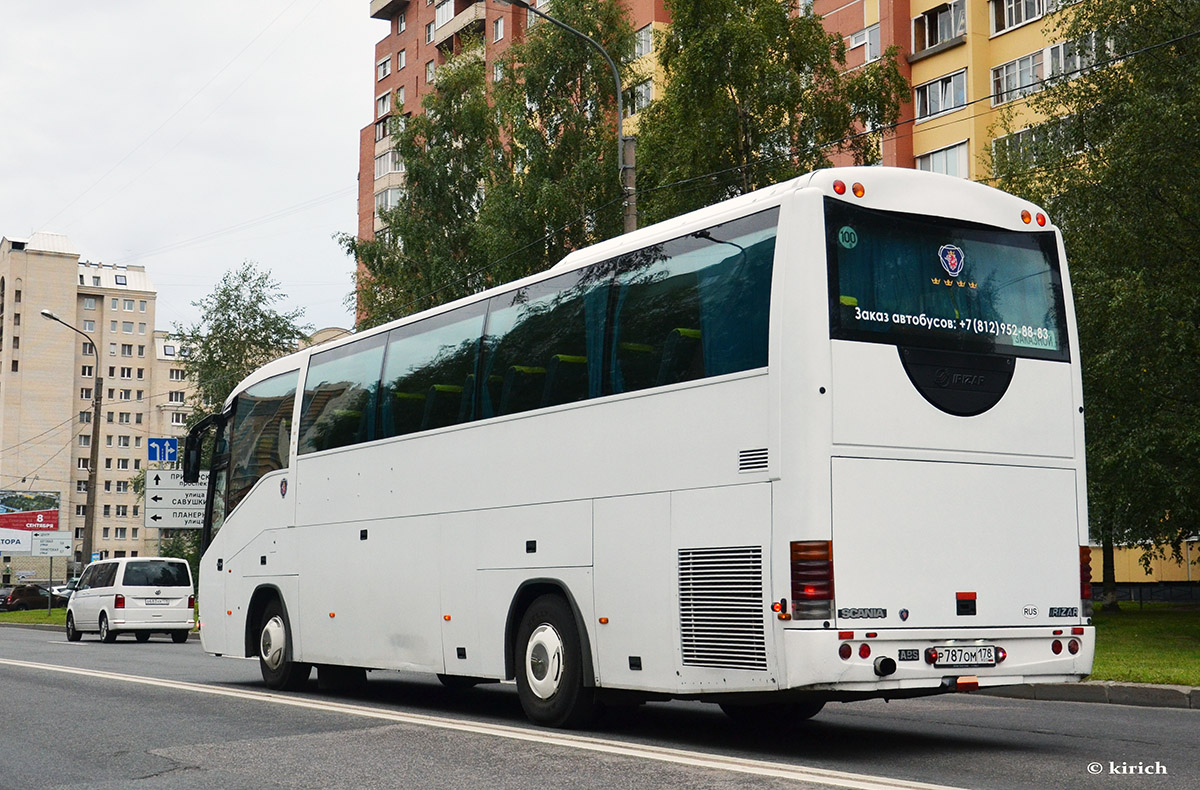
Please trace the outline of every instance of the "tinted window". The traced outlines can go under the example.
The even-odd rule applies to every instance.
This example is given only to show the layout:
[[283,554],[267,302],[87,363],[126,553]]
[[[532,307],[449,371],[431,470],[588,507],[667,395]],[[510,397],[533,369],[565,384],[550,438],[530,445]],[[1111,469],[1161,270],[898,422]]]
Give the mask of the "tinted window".
[[490,299],[483,353],[480,417],[490,417],[572,402],[599,395],[606,291],[604,282],[593,282],[586,271],[569,273]]
[[374,439],[379,382],[387,335],[376,335],[311,357],[306,383],[300,429],[299,450],[301,454],[351,445]]
[[388,336],[383,379],[384,385],[380,408],[380,435],[386,437],[433,429],[474,419],[474,385],[479,342],[483,325],[485,304],[480,303],[393,330]]
[[184,587],[191,587],[191,582],[188,566],[182,562],[151,560],[131,563],[126,564],[122,583],[127,586]]
[[779,209],[771,209],[617,258],[612,300],[611,387],[613,392],[631,391],[767,366],[771,274]]
[[111,562],[96,567],[96,571],[92,586],[94,588],[105,588],[113,586],[116,578],[117,562]]
[[831,330],[833,338],[1058,360],[1069,359],[1056,237],[1052,232],[1016,232],[938,218],[869,210],[827,198],[825,205],[830,285]]
[[289,463],[289,444],[298,371],[292,371],[266,380],[250,387],[236,397],[229,439],[230,465],[229,493],[227,510],[231,511],[261,477],[270,472],[287,467]]

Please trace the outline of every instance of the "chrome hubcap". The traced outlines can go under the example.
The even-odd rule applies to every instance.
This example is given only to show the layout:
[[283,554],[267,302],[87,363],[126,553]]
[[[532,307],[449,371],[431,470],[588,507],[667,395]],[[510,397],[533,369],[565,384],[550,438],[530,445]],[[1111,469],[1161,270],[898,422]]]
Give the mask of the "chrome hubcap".
[[558,632],[550,624],[542,624],[537,627],[530,636],[526,649],[525,672],[531,691],[540,699],[549,699],[559,690],[563,665],[563,642]]
[[280,616],[273,616],[263,627],[260,639],[260,655],[265,664],[272,670],[278,670],[284,661],[286,642],[286,633],[283,621]]

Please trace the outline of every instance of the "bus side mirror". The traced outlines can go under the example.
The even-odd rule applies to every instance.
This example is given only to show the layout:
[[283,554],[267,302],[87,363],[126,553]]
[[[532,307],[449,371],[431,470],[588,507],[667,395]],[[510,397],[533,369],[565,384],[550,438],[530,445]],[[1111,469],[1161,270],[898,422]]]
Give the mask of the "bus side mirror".
[[188,483],[198,483],[202,454],[202,446],[205,438],[211,428],[222,420],[223,415],[215,414],[206,417],[199,421],[189,432],[185,440],[183,459],[183,482]]

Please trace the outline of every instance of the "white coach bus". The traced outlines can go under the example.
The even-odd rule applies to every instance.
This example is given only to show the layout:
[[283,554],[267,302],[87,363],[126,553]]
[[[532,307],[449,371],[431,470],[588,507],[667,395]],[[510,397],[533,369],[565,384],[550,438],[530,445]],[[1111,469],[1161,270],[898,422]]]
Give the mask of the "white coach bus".
[[513,679],[528,718],[548,726],[581,726],[607,698],[713,700],[736,718],[810,717],[827,701],[910,697],[1027,682],[1078,681],[1090,672],[1094,650],[1085,492],[1083,403],[1074,315],[1061,235],[1038,207],[986,186],[930,173],[884,167],[818,171],[573,253],[549,271],[272,362],[241,382],[224,407],[188,435],[186,471],[194,477],[205,442],[214,443],[199,588],[203,647],[211,653],[258,657],[268,687],[297,689],[317,672],[358,681],[366,668],[435,672],[448,686]]

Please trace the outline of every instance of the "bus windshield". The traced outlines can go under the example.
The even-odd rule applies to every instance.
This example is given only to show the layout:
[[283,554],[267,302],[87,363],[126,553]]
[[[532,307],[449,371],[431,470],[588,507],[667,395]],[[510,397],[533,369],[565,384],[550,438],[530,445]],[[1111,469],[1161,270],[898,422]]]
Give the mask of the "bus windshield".
[[825,202],[832,338],[1062,361],[1069,360],[1056,236],[1053,232],[1014,232],[961,221],[866,209],[828,198]]

